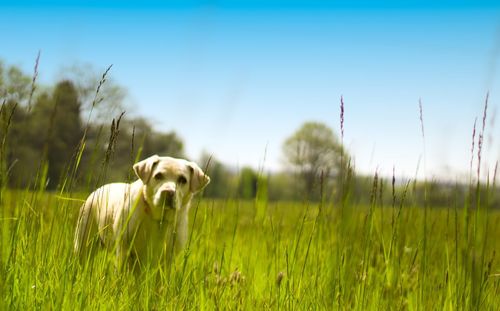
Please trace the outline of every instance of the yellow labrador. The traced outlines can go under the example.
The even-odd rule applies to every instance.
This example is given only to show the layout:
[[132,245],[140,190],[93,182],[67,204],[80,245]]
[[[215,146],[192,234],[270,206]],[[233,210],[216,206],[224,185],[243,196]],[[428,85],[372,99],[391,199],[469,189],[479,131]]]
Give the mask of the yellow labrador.
[[98,240],[106,249],[116,251],[117,261],[119,268],[126,261],[141,266],[145,264],[156,264],[163,255],[169,258],[173,252],[178,252],[184,245],[187,239],[188,223],[188,213],[193,195],[200,191],[210,182],[210,178],[194,163],[186,160],[154,155],[133,165],[133,169],[139,179],[131,184],[123,183],[114,183],[105,185],[93,192],[87,199],[81,208],[75,234],[74,245],[74,251],[81,256],[86,256],[90,254]]

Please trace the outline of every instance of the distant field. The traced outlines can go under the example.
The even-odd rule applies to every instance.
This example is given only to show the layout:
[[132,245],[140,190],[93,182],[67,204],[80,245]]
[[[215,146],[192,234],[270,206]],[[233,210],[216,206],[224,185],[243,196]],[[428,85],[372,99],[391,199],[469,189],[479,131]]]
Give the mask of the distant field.
[[0,256],[0,310],[65,310],[86,309],[93,310],[235,309],[248,310],[278,309],[371,310],[454,310],[467,309],[496,310],[500,302],[500,212],[481,209],[466,214],[462,206],[427,210],[409,206],[333,206],[329,204],[283,203],[195,200],[191,213],[192,227],[189,250],[179,256],[174,266],[155,275],[153,269],[136,278],[131,272],[116,273],[109,255],[101,251],[85,268],[79,268],[72,253],[73,234],[80,202],[45,193],[3,190],[0,220],[1,239]]

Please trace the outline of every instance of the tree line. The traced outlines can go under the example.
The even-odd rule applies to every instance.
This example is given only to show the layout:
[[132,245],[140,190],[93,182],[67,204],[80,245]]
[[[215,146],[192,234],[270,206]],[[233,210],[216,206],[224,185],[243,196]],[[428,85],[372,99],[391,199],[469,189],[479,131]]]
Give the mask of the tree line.
[[[131,179],[131,166],[140,156],[155,153],[180,157],[184,156],[184,144],[175,132],[164,133],[156,131],[146,119],[139,117],[131,118],[120,115],[124,89],[110,82],[97,93],[94,87],[95,99],[90,99],[93,95],[88,81],[63,79],[52,86],[45,86],[34,92],[33,79],[14,66],[7,67],[0,62],[0,87],[1,117],[0,136],[2,144],[1,155],[2,177],[11,188],[42,187],[53,190],[66,184],[70,180],[77,188],[92,187],[99,183]],[[108,114],[115,112],[111,130]],[[35,185],[42,180],[44,185]],[[101,81],[104,86],[104,76]],[[77,172],[72,171],[77,166]],[[94,82],[99,83],[98,77]]]
[[[38,86],[34,78],[24,73],[17,66],[7,66],[0,62],[0,170],[0,185],[12,188],[87,191],[107,182],[131,181],[136,178],[131,170],[133,163],[152,154],[156,154],[187,158],[182,139],[174,132],[158,132],[146,118],[124,115],[126,90],[108,77],[108,70],[101,76],[81,66],[77,66],[66,70],[64,76],[52,86]],[[466,200],[466,187],[462,185],[453,186],[437,182],[428,183],[425,187],[421,183],[403,184],[373,176],[356,175],[351,158],[334,131],[326,125],[318,122],[306,122],[283,142],[283,155],[287,162],[286,170],[272,173],[248,167],[234,170],[208,153],[201,154],[196,161],[211,175],[211,185],[205,189],[204,196],[212,198],[229,199],[233,198],[295,201],[300,200],[344,202],[348,201],[363,204],[397,205],[400,200],[410,200],[420,206],[425,193],[435,204],[446,205],[455,200]]]
[[[107,76],[107,70],[102,77],[80,66],[65,71],[65,76],[53,86],[38,86],[32,78],[15,66],[7,66],[0,62],[0,84],[2,153],[1,157],[2,175],[10,188],[42,187],[53,190],[66,186],[69,180],[75,188],[91,188],[100,183],[133,179],[131,165],[141,158],[155,153],[177,157],[186,157],[183,140],[174,132],[165,133],[156,131],[147,119],[119,114],[126,109],[123,104],[126,91]],[[202,154],[197,162],[208,165],[207,170],[212,177],[212,185],[206,189],[205,196],[223,198],[237,197],[247,199],[255,198],[258,194],[267,198],[293,200],[303,197],[318,199],[321,194],[319,189],[329,183],[333,176],[338,175],[340,154],[345,155],[333,131],[323,124],[308,122],[284,143],[283,151],[290,163],[290,171],[272,175],[249,167],[235,171],[208,154]]]

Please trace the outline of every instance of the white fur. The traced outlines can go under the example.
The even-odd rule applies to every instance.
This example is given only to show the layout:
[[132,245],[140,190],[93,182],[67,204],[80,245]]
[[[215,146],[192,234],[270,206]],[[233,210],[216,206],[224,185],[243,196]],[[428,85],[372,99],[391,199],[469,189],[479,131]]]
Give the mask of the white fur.
[[159,157],[154,155],[134,165],[134,170],[139,179],[131,184],[121,183],[115,183],[104,185],[91,194],[81,208],[74,239],[74,251],[84,258],[92,253],[98,241],[106,248],[116,252],[117,263],[120,267],[125,261],[142,266],[149,263],[154,265],[162,258],[170,259],[173,253],[177,253],[186,244],[188,229],[188,214],[192,197],[209,183],[210,179],[195,163],[184,160],[167,157]]

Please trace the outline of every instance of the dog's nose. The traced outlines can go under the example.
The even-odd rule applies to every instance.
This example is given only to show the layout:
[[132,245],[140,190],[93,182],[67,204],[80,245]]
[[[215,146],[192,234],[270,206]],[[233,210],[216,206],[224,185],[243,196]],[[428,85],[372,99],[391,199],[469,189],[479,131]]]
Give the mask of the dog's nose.
[[164,189],[163,191],[162,189],[162,194],[166,196],[165,197],[169,198],[173,198],[175,194],[175,190],[171,189]]
[[164,206],[171,208],[175,208],[175,191],[176,190],[167,188],[168,189],[165,189],[161,190],[161,195],[163,199],[163,202]]

